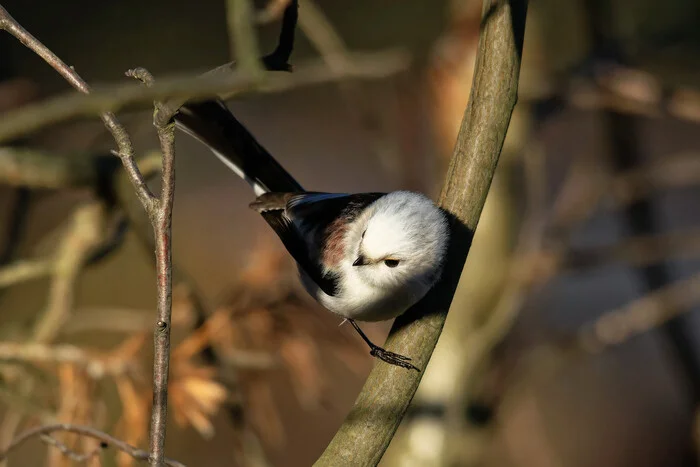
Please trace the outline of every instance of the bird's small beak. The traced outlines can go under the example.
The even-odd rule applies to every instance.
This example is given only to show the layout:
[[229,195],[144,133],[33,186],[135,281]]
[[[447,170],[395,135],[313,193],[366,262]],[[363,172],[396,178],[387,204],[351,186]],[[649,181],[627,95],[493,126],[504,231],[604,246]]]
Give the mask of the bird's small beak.
[[352,265],[355,266],[363,266],[367,264],[366,259],[363,255],[359,255]]

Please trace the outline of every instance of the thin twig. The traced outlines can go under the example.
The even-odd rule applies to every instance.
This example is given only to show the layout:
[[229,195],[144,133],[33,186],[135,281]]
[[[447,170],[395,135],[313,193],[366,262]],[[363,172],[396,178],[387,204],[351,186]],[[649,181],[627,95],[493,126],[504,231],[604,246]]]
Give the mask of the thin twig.
[[349,56],[347,49],[343,40],[331,25],[321,10],[316,3],[310,0],[306,0],[299,14],[299,25],[302,30],[322,56],[324,60],[331,69],[338,71],[345,69],[350,65],[348,56]]
[[[14,36],[28,48],[37,54],[75,88],[85,94],[90,94],[90,88],[87,84],[76,72],[21,26],[4,8],[0,5],[0,27]],[[113,136],[118,147],[117,154],[120,158],[137,192],[142,203],[147,210],[151,209],[155,198],[139,172],[134,159],[132,143],[127,132],[112,113],[106,112],[101,115],[104,124]]]
[[38,260],[21,260],[0,269],[0,288],[5,288],[15,284],[29,280],[40,278],[49,275],[52,271],[52,261],[44,259]]
[[[330,69],[340,73],[344,70],[352,67],[352,57],[347,48],[345,43],[321,9],[313,0],[305,0],[303,6],[299,12],[299,26],[312,44],[318,51]],[[382,138],[381,129],[377,124],[367,124],[375,120],[371,114],[372,112],[368,105],[367,99],[364,99],[358,83],[350,79],[337,82],[339,90],[347,108],[354,118],[362,124],[362,128],[368,132],[371,140],[378,141]],[[380,151],[380,157],[385,156],[386,151]],[[380,144],[375,147],[383,146]]]
[[49,292],[48,305],[45,311],[37,320],[34,331],[33,340],[40,343],[48,343],[54,338],[68,317],[73,306],[75,283],[89,255],[100,242],[103,236],[104,222],[104,208],[100,202],[92,202],[78,208],[74,213],[70,230],[65,236],[57,251],[53,271],[53,276]]
[[[74,213],[69,226],[57,250],[56,255],[50,263],[50,270],[52,277],[46,309],[36,322],[31,341],[32,343],[47,344],[53,340],[72,310],[75,292],[75,285],[84,264],[90,253],[98,244],[102,237],[103,215],[103,207],[100,203],[92,202],[78,208]],[[5,415],[0,433],[0,447],[9,443],[23,417],[21,413],[17,411],[9,410]],[[20,393],[31,393],[34,385],[34,380],[28,379],[20,382]]]
[[11,360],[16,360],[34,363],[68,363],[83,366],[91,377],[100,378],[106,375],[121,375],[129,370],[129,363],[121,360],[101,357],[90,353],[79,347],[67,344],[50,346],[42,343],[26,342],[22,343],[6,342],[0,342],[0,361]]
[[[17,448],[32,438],[59,432],[68,432],[96,439],[103,443],[127,454],[136,460],[144,461],[149,459],[149,453],[121,441],[108,434],[90,427],[70,424],[56,424],[54,425],[42,426],[30,429],[20,435],[2,452],[0,452],[0,461],[5,460],[11,451]],[[185,467],[185,465],[177,461],[165,457],[164,464],[173,467]]]
[[[174,123],[156,124],[163,155],[162,186],[160,200],[151,192],[136,165],[133,149],[129,135],[112,114],[108,112],[101,116],[106,127],[112,134],[119,149],[113,153],[120,158],[144,208],[150,217],[156,239],[156,255],[158,286],[158,319],[155,329],[154,391],[151,433],[151,450],[150,463],[155,466],[162,466],[164,462],[165,427],[167,412],[167,386],[170,338],[172,293],[171,228],[172,208],[174,197]],[[0,26],[15,36],[26,46],[39,55],[77,89],[86,94],[90,92],[88,85],[69,67],[21,26],[0,6]],[[50,307],[35,332],[35,341],[42,343],[64,322],[67,307]],[[70,303],[72,296],[72,285],[75,272],[74,264],[82,264],[82,258],[78,257],[70,262],[57,264],[57,274],[65,268],[68,280],[54,283],[51,296],[57,299],[58,292],[68,297],[59,303]],[[132,73],[147,84],[152,84],[153,79],[146,70],[140,69]],[[156,115],[160,109],[156,102]]]
[[128,108],[149,108],[153,100],[167,100],[172,98],[197,99],[221,97],[226,100],[249,92],[276,92],[351,78],[364,79],[382,79],[406,68],[409,62],[407,53],[395,50],[368,54],[352,55],[352,66],[342,71],[330,70],[326,64],[317,60],[296,67],[294,74],[272,72],[265,75],[262,81],[223,67],[220,72],[193,77],[161,79],[152,87],[147,88],[129,83],[102,87],[88,95],[68,94],[25,106],[21,109],[5,113],[0,126],[0,142],[5,142],[28,134],[48,126],[78,117],[90,117],[106,111],[114,112]]
[[254,31],[253,10],[253,6],[251,0],[227,0],[227,23],[228,27],[231,53],[235,55],[235,59],[239,67],[243,72],[259,79],[263,74],[264,69],[262,65],[257,38]]
[[40,439],[48,445],[54,447],[59,450],[61,454],[78,463],[84,463],[97,456],[98,456],[101,451],[108,446],[106,443],[101,443],[91,451],[84,453],[80,453],[75,451],[60,441],[47,434],[40,435]]
[[597,353],[610,346],[619,344],[635,336],[659,326],[679,316],[683,312],[689,310],[700,301],[700,273],[686,279],[668,284],[661,288],[651,291],[647,294],[615,310],[607,312],[600,317],[590,326],[583,327],[578,336],[578,343],[585,351]]
[[[526,1],[484,0],[483,5],[483,26],[474,77],[474,83],[439,204],[454,217],[448,260],[441,280],[421,302],[397,319],[387,340],[385,348],[403,355],[410,355],[418,368],[426,368],[439,337],[450,307],[496,167],[516,100],[527,5]],[[320,466],[353,465],[374,465],[378,464],[394,435],[420,382],[423,372],[408,372],[392,366],[378,363],[370,374],[351,411],[327,448],[315,465]]]
[[[66,154],[58,152],[50,152],[39,149],[20,147],[0,147],[0,183],[7,185],[32,188],[53,189],[88,187],[96,188],[102,176],[109,175],[104,171],[119,167],[119,162],[110,154],[96,154],[86,153]],[[137,167],[146,181],[161,169],[161,156],[159,152],[151,152],[137,158]]]
[[[170,361],[170,345],[172,305],[172,273],[171,230],[175,183],[175,149],[174,145],[175,135],[175,124],[171,122],[174,110],[166,108],[162,103],[156,101],[153,121],[161,146],[163,166],[161,184],[161,192],[154,212],[150,215],[155,238],[156,254],[156,273],[158,278],[157,321],[154,332],[153,397],[150,437],[151,465],[162,466],[165,454],[165,445],[167,414],[169,365]],[[149,87],[154,84],[154,77],[143,67],[128,71],[127,75],[136,78]]]

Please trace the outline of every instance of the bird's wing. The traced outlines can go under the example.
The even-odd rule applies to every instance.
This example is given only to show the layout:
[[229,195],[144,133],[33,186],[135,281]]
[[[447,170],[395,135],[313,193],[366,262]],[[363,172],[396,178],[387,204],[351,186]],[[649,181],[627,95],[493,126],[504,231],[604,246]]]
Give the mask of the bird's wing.
[[340,194],[311,192],[303,193],[265,193],[249,206],[260,213],[277,234],[289,252],[301,267],[325,293],[332,296],[337,292],[338,278],[324,269],[320,261],[324,247],[332,232],[332,223],[342,218],[343,222],[352,222],[362,210],[385,193]]

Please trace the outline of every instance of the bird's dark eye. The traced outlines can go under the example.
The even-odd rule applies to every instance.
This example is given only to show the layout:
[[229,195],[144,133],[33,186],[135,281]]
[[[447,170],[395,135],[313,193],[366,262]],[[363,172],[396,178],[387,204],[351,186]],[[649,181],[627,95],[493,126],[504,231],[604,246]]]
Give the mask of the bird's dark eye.
[[388,259],[384,260],[384,262],[385,265],[390,268],[394,268],[398,266],[399,264],[399,260],[395,259]]
[[363,231],[361,235],[362,240],[363,239],[365,235],[366,231]]

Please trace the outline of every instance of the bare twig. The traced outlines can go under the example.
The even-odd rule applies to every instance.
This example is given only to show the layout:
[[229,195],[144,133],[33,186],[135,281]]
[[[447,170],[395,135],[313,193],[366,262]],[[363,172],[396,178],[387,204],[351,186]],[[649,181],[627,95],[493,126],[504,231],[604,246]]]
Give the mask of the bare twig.
[[49,275],[52,270],[52,262],[48,260],[21,260],[0,269],[0,288],[5,288],[20,282],[40,278]]
[[591,352],[600,352],[605,348],[625,341],[634,336],[650,330],[661,325],[678,316],[700,301],[700,275],[696,275],[689,278],[669,284],[661,288],[651,291],[644,296],[625,305],[619,309],[607,312],[600,317],[590,326],[584,327],[579,333],[578,340],[581,347],[585,350]]
[[[472,91],[439,204],[455,218],[448,260],[442,279],[419,304],[397,319],[387,340],[386,348],[394,352],[411,356],[418,368],[425,368],[433,352],[446,318],[491,182],[516,100],[527,1],[509,1],[485,0],[483,4],[483,26]],[[382,457],[402,419],[422,377],[422,372],[407,372],[395,367],[379,363],[371,372],[352,410],[330,444],[317,462],[316,466],[337,465],[376,465]]]
[[[320,54],[330,70],[340,73],[344,70],[353,67],[352,56],[348,51],[345,43],[328,19],[320,7],[312,0],[305,0],[303,6],[299,12],[299,27]],[[363,97],[359,84],[352,79],[338,81],[337,85],[347,108],[354,118],[362,124],[362,128],[368,132],[371,140],[378,141],[383,137],[380,126],[374,124],[375,119],[367,102]],[[387,152],[380,149],[380,156],[387,160],[386,156],[392,157]],[[379,148],[382,144],[378,144],[374,147]],[[395,162],[389,159],[389,163]]]
[[77,209],[73,216],[71,229],[65,236],[63,241],[59,247],[53,268],[53,278],[50,289],[47,309],[39,318],[34,330],[34,341],[41,343],[51,342],[68,317],[73,305],[74,289],[76,280],[92,250],[98,245],[101,239],[104,225],[104,209],[100,202],[92,202]]
[[[167,413],[167,385],[170,344],[171,310],[172,295],[171,222],[174,193],[174,123],[159,123],[170,119],[171,115],[161,121],[156,118],[161,106],[157,102],[154,117],[163,155],[162,185],[160,200],[151,192],[136,165],[133,148],[128,134],[111,112],[104,113],[101,117],[106,127],[112,134],[119,149],[113,153],[120,158],[144,208],[151,219],[156,240],[156,257],[158,284],[158,318],[154,334],[155,348],[153,402],[150,463],[156,467],[164,464],[165,425]],[[42,343],[63,324],[68,308],[59,304],[71,304],[73,277],[76,273],[75,265],[82,265],[83,258],[79,256],[57,264],[57,277],[65,277],[66,280],[54,283],[52,294],[57,305],[49,308],[35,331],[35,341]],[[0,6],[0,26],[19,39],[22,43],[40,56],[79,91],[88,94],[90,89],[77,73],[19,25],[4,9]],[[148,85],[152,84],[153,79],[145,69],[131,71],[132,76],[139,78]],[[67,243],[64,250],[73,246]]]
[[291,2],[291,0],[269,0],[265,8],[258,12],[256,16],[256,21],[260,24],[264,25],[276,20],[281,16],[283,12]]
[[[103,443],[129,455],[134,459],[144,461],[149,459],[149,453],[121,441],[104,432],[88,427],[69,424],[56,424],[54,425],[42,426],[30,429],[20,435],[2,452],[0,452],[0,461],[5,460],[11,451],[17,448],[32,438],[59,432],[68,432],[92,438],[98,440]],[[164,461],[165,465],[173,467],[185,467],[185,465],[177,461],[166,458]]]
[[647,72],[618,65],[608,65],[594,72],[592,79],[583,79],[578,76],[561,86],[544,89],[538,88],[533,95],[522,95],[523,102],[534,104],[544,104],[556,109],[570,107],[586,110],[605,110],[651,118],[658,118],[668,116],[695,123],[700,122],[700,91],[690,88],[665,89],[664,82]]
[[[162,466],[165,454],[165,442],[167,415],[169,364],[170,360],[170,340],[172,320],[172,269],[171,230],[175,183],[175,149],[174,145],[175,133],[175,124],[171,122],[174,110],[163,108],[163,103],[156,102],[153,123],[157,131],[163,157],[163,164],[160,196],[156,203],[156,209],[150,215],[155,238],[156,254],[156,272],[158,279],[157,321],[154,333],[153,398],[150,438],[151,465]],[[154,77],[143,67],[128,71],[127,75],[140,80],[147,86],[153,86]]]
[[[74,292],[75,283],[82,268],[90,253],[100,241],[103,222],[103,208],[99,202],[92,202],[80,207],[74,212],[73,217],[54,258],[50,261],[49,266],[52,277],[49,294],[45,311],[36,322],[34,332],[31,338],[32,343],[49,344],[55,337],[63,323],[68,317],[73,306]],[[9,443],[24,415],[18,411],[10,410],[5,416],[0,433],[0,445],[4,446]],[[20,383],[22,393],[31,393],[34,383],[32,379],[26,379]]]
[[119,359],[107,358],[92,354],[79,347],[67,344],[50,346],[45,344],[28,342],[21,343],[7,342],[0,342],[0,360],[16,360],[34,363],[68,363],[83,366],[91,377],[100,378],[106,375],[121,375],[129,370],[129,363]]
[[[102,174],[100,170],[108,160],[114,160],[114,156],[107,154],[65,154],[45,151],[37,149],[14,147],[1,147],[0,152],[0,183],[13,186],[36,188],[54,189],[84,187],[96,187]],[[146,181],[161,169],[161,156],[159,152],[151,152],[137,158],[137,167]]]
[[[0,5],[0,27],[14,36],[28,48],[37,54],[75,88],[85,94],[90,94],[90,88],[84,80],[71,68],[14,20],[14,18]],[[132,181],[142,203],[147,209],[151,209],[155,198],[149,189],[138,170],[133,155],[133,147],[127,132],[112,113],[106,112],[100,116],[107,128],[112,134],[118,146],[117,153]]]
[[40,435],[40,439],[48,445],[54,447],[59,450],[61,454],[78,463],[84,463],[97,456],[103,449],[107,447],[107,443],[101,443],[91,451],[84,453],[80,453],[75,451],[63,443],[49,435],[45,434]]
[[264,70],[260,58],[259,48],[257,38],[254,30],[253,11],[253,6],[251,0],[227,0],[227,21],[229,33],[230,46],[230,50],[238,64],[239,68],[244,72],[259,79],[262,75]]
[[93,116],[106,111],[114,112],[127,108],[148,108],[153,100],[210,98],[219,97],[229,99],[247,92],[279,92],[294,88],[336,81],[349,78],[376,79],[385,78],[405,68],[408,63],[408,55],[399,51],[387,51],[378,53],[353,55],[351,67],[341,71],[330,70],[323,62],[315,61],[295,68],[295,73],[268,73],[262,81],[232,70],[227,66],[222,68],[220,72],[193,77],[161,79],[153,87],[145,88],[131,83],[102,88],[87,95],[70,94],[53,98],[6,113],[0,125],[0,142],[4,142],[30,133],[50,125],[66,121],[72,118]]
[[306,0],[299,14],[299,26],[314,46],[318,50],[329,67],[334,70],[339,71],[347,68],[349,64],[348,52],[343,40],[334,29],[316,3],[310,0]]

